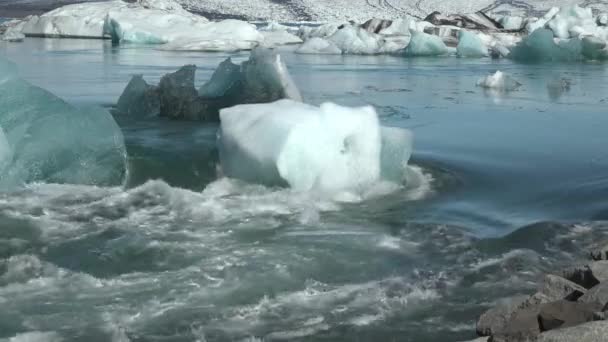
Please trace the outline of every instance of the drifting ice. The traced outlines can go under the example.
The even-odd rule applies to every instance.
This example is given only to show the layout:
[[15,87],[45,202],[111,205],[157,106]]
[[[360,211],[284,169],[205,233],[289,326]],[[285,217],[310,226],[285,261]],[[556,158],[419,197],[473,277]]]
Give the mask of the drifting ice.
[[492,89],[502,91],[510,91],[514,90],[520,86],[521,84],[509,76],[500,71],[496,71],[495,73],[482,78],[477,81],[477,85],[484,88]]
[[100,109],[78,110],[45,90],[31,85],[17,76],[15,65],[0,57],[0,129],[0,184],[0,188],[8,188],[35,181],[103,185],[118,185],[123,182],[126,172],[126,153],[121,131],[110,114]]
[[219,143],[222,170],[228,176],[252,182],[274,185],[287,185],[298,191],[313,190],[332,193],[343,191],[362,191],[377,182],[383,180],[399,183],[405,180],[406,167],[412,148],[412,137],[410,132],[404,129],[380,127],[376,112],[372,107],[350,108],[328,103],[317,107],[289,100],[281,100],[270,104],[243,105],[224,109],[220,112],[221,132]]

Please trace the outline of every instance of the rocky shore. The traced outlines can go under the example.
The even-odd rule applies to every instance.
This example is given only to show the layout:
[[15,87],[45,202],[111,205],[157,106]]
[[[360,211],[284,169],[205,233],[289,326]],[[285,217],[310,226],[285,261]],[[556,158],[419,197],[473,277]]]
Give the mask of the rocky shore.
[[608,340],[608,284],[608,242],[603,247],[589,251],[589,260],[552,274],[546,274],[539,284],[537,293],[513,297],[505,299],[479,317],[476,327],[477,335],[481,337],[470,342],[522,342],[526,341],[553,342],[604,342]]

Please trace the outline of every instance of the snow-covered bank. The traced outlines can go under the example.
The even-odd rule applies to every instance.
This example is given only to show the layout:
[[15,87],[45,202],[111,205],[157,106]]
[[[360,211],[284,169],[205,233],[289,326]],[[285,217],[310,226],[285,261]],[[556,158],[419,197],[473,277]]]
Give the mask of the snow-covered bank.
[[447,14],[434,11],[423,19],[405,13],[395,20],[373,18],[364,22],[346,21],[334,21],[318,26],[304,25],[298,29],[272,22],[259,29],[254,25],[245,21],[230,19],[213,22],[187,11],[175,0],[138,0],[133,3],[114,0],[107,2],[98,2],[64,6],[41,16],[28,17],[23,21],[5,23],[6,33],[1,39],[9,41],[20,41],[24,36],[110,38],[116,43],[157,44],[163,50],[186,51],[229,51],[250,50],[258,46],[272,47],[290,44],[303,44],[295,49],[297,53],[310,54],[396,54],[410,57],[423,56],[456,56],[466,58],[507,57],[522,61],[608,60],[608,13],[595,11],[590,7],[583,8],[576,5],[552,8],[539,17],[528,17],[479,11],[467,14]]

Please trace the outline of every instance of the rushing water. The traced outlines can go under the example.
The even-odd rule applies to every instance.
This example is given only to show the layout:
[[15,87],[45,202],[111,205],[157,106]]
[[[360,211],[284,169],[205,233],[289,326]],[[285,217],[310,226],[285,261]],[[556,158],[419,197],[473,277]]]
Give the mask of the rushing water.
[[[216,178],[216,125],[158,120],[143,122],[117,118],[125,137],[129,158],[129,178],[125,187],[104,188],[72,185],[34,184],[0,197],[0,339],[16,336],[47,341],[56,339],[100,341],[253,341],[258,340],[347,341],[454,341],[473,337],[475,316],[503,296],[532,291],[540,274],[581,257],[586,247],[608,233],[599,223],[523,226],[541,220],[576,222],[605,219],[608,207],[608,134],[608,64],[515,64],[507,60],[443,58],[413,59],[385,56],[300,56],[284,50],[283,56],[307,103],[317,104],[327,101],[350,105],[374,104],[385,124],[410,128],[416,136],[412,165],[415,182],[392,194],[359,203],[336,203],[317,196]],[[117,99],[132,74],[141,74],[152,83],[185,64],[197,64],[197,84],[205,81],[227,54],[176,53],[138,47],[113,48],[108,41],[29,39],[22,44],[0,43],[0,53],[19,64],[21,76],[74,104],[111,106]],[[475,87],[477,79],[498,69],[508,73],[524,85],[517,91],[502,94]],[[232,55],[236,61],[247,59],[247,53]]]

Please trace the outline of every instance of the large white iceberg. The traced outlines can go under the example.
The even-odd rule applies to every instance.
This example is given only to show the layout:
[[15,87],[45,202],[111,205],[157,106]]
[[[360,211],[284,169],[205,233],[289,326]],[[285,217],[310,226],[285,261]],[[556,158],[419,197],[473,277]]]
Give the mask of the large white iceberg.
[[[206,18],[188,12],[173,0],[138,0],[132,3],[117,0],[106,2],[92,2],[64,6],[40,16],[34,16],[26,20],[22,32],[27,36],[98,38],[109,38],[118,43],[153,44],[164,44],[162,48],[170,50],[227,51],[246,50],[251,49],[265,41],[264,35],[252,24],[237,20],[226,20],[218,22],[209,22]],[[269,40],[276,44],[290,43],[296,41],[296,37],[292,35],[288,37],[284,34],[269,34]]]
[[406,168],[412,149],[412,137],[409,131],[402,129],[381,127],[376,113],[372,107],[350,108],[326,102],[319,107],[288,100],[281,100],[270,104],[244,105],[224,109],[220,112],[221,130],[219,141],[221,167],[225,175],[253,182],[274,185],[287,185],[298,191],[316,191],[332,193],[345,191],[359,193],[381,180],[400,182],[405,180]]
[[0,138],[0,188],[4,189],[35,181],[104,185],[121,185],[126,175],[126,152],[121,131],[109,113],[100,109],[76,109],[52,94],[17,77],[15,65],[0,57],[0,130],[4,138]]
[[111,11],[130,11],[129,6],[144,9],[137,4],[131,4],[118,0],[113,1],[87,3],[67,5],[46,13],[40,16],[33,16],[26,19],[23,32],[26,36],[43,37],[95,38],[104,38],[104,24],[107,14]]

